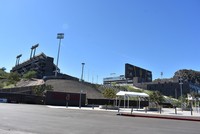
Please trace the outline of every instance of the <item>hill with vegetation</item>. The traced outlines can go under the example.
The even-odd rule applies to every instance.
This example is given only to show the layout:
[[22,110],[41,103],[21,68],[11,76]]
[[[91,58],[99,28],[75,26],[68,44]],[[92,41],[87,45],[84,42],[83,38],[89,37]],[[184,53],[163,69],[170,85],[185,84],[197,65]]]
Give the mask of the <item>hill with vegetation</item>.
[[183,69],[181,70],[179,70],[175,72],[174,77],[179,77],[180,75],[183,79],[183,81],[189,82],[195,84],[200,84],[200,71],[191,70]]
[[178,82],[178,80],[181,76],[183,80],[183,82],[187,82],[195,84],[200,84],[200,71],[197,71],[189,69],[182,69],[177,71],[173,74],[175,75],[170,78],[164,78],[160,79],[160,78],[154,80],[153,82],[157,83],[158,82]]
[[7,69],[3,68],[0,68],[0,89],[3,88],[11,88],[16,87],[19,82],[23,80],[25,81],[26,80],[30,80],[34,78],[35,78],[36,74],[36,72],[34,71],[29,71],[21,76],[17,73],[15,72],[11,72],[9,73],[5,71]]

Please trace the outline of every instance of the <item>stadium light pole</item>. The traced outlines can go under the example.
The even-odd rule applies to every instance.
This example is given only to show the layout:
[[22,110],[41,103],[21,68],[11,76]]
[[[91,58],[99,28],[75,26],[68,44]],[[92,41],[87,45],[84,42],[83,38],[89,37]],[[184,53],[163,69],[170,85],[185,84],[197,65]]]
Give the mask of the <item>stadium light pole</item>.
[[[33,57],[35,57],[36,48],[40,45],[38,44],[35,45],[31,47],[31,52],[30,59]],[[32,53],[34,51],[33,55],[32,57]]]
[[56,69],[55,73],[55,77],[57,77],[58,69],[58,64],[60,51],[61,39],[64,39],[64,33],[58,33],[57,35],[57,39],[59,39],[59,44],[57,58]]
[[84,67],[85,63],[81,63],[82,65],[82,70],[81,77],[81,81],[83,81],[83,79]]
[[[81,78],[81,82],[83,82],[83,77],[84,67],[85,63],[81,63],[82,65],[82,69]],[[81,96],[83,91],[82,92],[82,88],[80,92],[79,103],[79,108],[81,108],[81,98],[82,100]]]
[[16,66],[19,65],[20,57],[23,55],[21,54],[17,56],[16,59]]

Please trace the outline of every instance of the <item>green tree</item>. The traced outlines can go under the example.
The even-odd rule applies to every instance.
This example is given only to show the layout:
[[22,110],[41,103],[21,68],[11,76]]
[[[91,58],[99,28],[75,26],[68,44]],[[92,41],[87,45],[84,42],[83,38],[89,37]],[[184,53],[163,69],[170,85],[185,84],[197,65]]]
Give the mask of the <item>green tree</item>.
[[164,102],[164,98],[162,94],[158,91],[152,91],[154,92],[150,93],[149,97],[151,102],[154,102],[156,105],[157,107],[160,103]]
[[115,82],[111,82],[111,86],[115,86],[114,87],[118,84]]
[[4,87],[4,84],[2,83],[0,83],[0,89]]
[[8,75],[9,74],[4,71],[7,69],[3,68],[0,68],[0,78],[7,78]]
[[112,99],[116,97],[116,91],[115,90],[110,88],[107,88],[103,90],[103,96],[106,98]]
[[[183,107],[186,107],[186,104],[187,104],[187,99],[186,99],[186,96],[184,95],[182,97],[181,96],[178,98],[178,100],[176,104],[178,107],[181,107],[181,102],[182,102],[182,105]],[[181,99],[182,98],[182,99]]]
[[36,73],[38,72],[35,71],[30,71],[26,72],[23,76],[23,78],[28,79],[30,79],[36,77]]
[[8,76],[8,80],[10,84],[16,84],[20,79],[20,75],[16,72],[11,72]]
[[34,93],[39,96],[43,95],[45,91],[52,91],[53,90],[53,86],[51,85],[47,85],[43,84],[45,85],[40,85],[35,87],[34,89]]

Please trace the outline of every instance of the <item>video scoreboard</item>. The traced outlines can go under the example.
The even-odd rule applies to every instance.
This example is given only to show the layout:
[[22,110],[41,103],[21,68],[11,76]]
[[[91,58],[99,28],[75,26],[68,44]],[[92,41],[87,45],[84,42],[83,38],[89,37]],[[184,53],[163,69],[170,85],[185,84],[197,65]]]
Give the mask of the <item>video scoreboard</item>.
[[141,79],[143,83],[144,82],[152,82],[152,72],[142,68],[126,63],[125,66],[125,78],[128,79],[134,79],[132,78],[137,77]]

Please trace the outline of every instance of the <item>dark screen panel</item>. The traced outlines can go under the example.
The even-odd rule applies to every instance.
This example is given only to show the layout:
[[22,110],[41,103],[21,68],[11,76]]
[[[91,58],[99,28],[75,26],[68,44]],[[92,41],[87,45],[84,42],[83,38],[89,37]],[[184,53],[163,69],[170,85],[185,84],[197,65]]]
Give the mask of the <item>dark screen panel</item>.
[[142,79],[142,81],[147,82],[151,82],[152,80],[152,75],[151,71],[149,71],[145,69],[139,67],[129,64],[125,64],[125,78],[133,79],[133,77],[138,77]]

